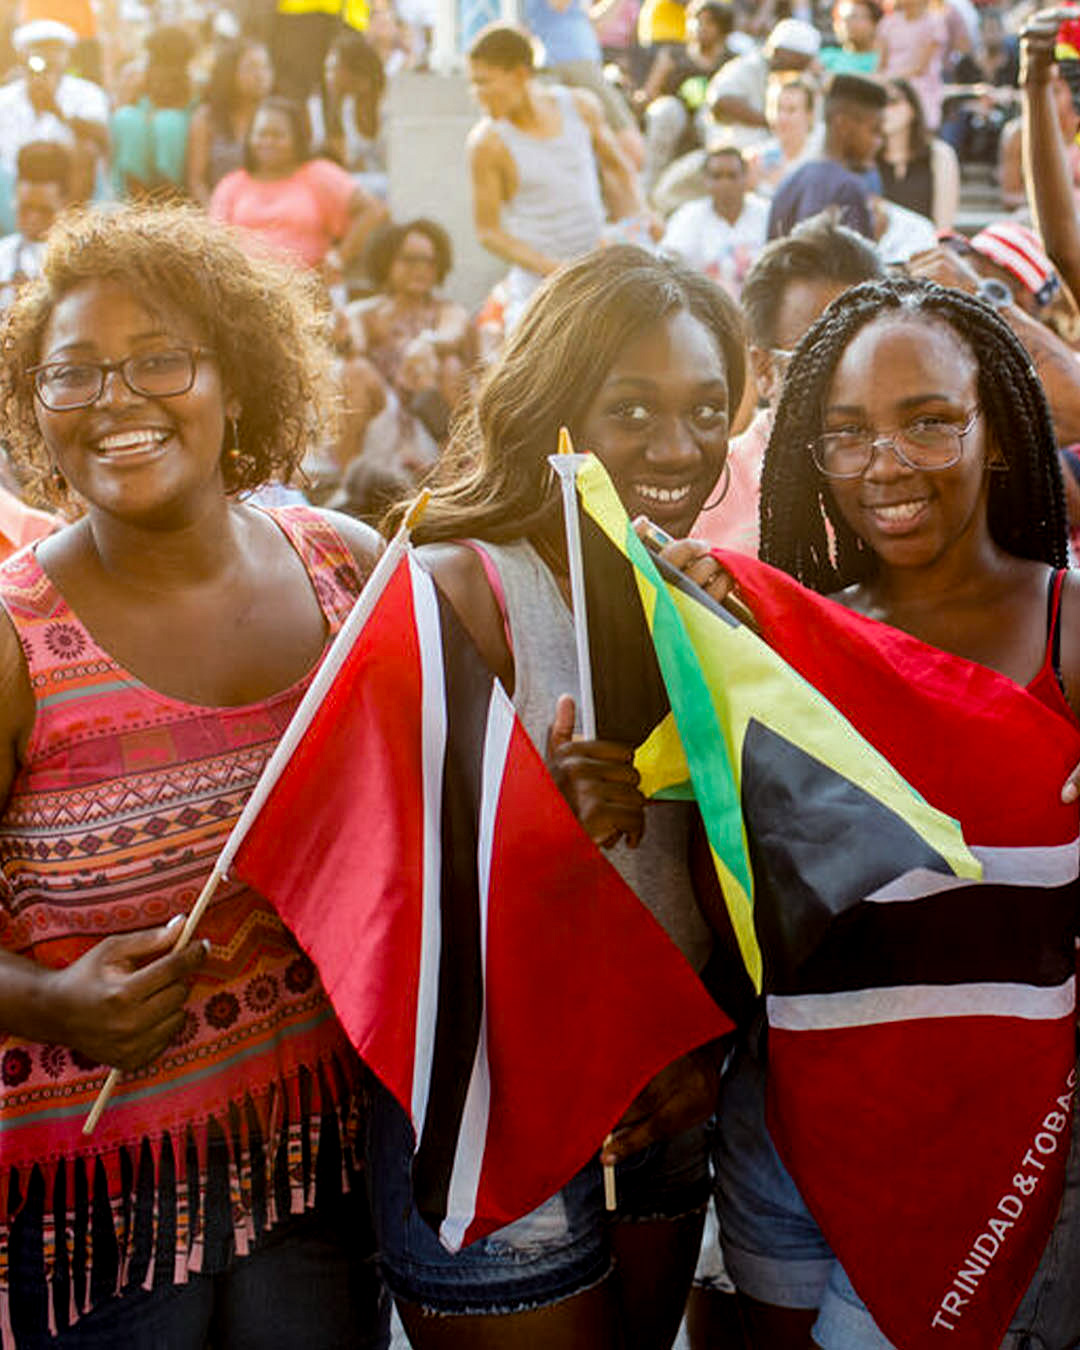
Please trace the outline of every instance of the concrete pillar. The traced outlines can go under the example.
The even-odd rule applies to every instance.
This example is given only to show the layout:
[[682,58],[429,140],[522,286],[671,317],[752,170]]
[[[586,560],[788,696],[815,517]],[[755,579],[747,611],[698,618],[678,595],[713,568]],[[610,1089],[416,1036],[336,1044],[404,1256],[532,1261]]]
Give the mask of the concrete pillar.
[[447,75],[460,68],[458,25],[458,0],[438,0],[436,10],[429,61],[430,69],[438,75]]
[[447,229],[453,243],[455,266],[445,288],[449,294],[471,308],[476,307],[507,268],[478,245],[473,231],[468,171],[465,154],[465,136],[481,115],[469,99],[465,77],[461,74],[442,75],[406,71],[391,80],[384,112],[388,125],[389,203],[394,220],[401,222],[417,216],[429,216]]

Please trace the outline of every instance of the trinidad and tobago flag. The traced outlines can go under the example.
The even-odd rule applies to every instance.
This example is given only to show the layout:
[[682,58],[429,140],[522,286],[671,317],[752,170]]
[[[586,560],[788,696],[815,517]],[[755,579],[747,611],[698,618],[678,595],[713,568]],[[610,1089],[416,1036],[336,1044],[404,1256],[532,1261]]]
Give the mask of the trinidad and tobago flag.
[[341,1022],[361,1056],[411,1116],[416,1137],[413,1177],[416,1202],[451,1251],[521,1216],[556,1192],[586,1163],[641,1088],[665,1065],[732,1028],[676,947],[586,835],[556,788],[509,702],[428,574],[408,555],[399,565],[238,852],[232,869],[272,901],[315,962]]
[[769,1118],[775,1142],[827,1238],[883,1332],[900,1350],[997,1347],[1041,1257],[1061,1201],[1074,1098],[1078,809],[1060,803],[1059,788],[1080,757],[1078,729],[1010,680],[848,611],[742,554],[719,553],[759,624],[763,641],[686,579],[657,565],[636,537],[600,465],[593,460],[579,474],[598,731],[636,744],[644,790],[653,795],[694,795],[700,807],[747,985],[764,993],[768,1020]]
[[[1060,803],[1059,788],[1080,757],[1077,729],[1010,680],[810,594],[763,564],[724,554],[766,637],[805,678],[827,692],[853,723],[928,800],[954,814],[983,870],[980,882],[965,882],[919,867],[874,890],[837,922],[811,955],[777,982],[768,999],[771,1124],[776,1144],[841,1261],[886,1334],[900,1347],[998,1345],[1040,1259],[1058,1210],[1073,1123],[1076,1048],[1077,808]],[[783,873],[764,868],[759,875],[777,899],[786,885]]]

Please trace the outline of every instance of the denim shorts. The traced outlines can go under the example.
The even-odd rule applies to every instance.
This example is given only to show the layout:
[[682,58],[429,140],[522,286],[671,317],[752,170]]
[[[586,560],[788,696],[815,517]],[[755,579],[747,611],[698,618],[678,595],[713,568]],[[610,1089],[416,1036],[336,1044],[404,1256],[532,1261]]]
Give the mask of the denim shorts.
[[[758,1301],[775,1306],[819,1310],[813,1329],[814,1342],[825,1350],[896,1350],[878,1327],[834,1255],[774,1147],[765,1122],[765,1069],[753,1055],[743,1051],[721,1090],[720,1129],[713,1156],[724,1263],[738,1289]],[[1080,1297],[1077,1293],[1077,1273],[1080,1269],[1080,1139],[1075,1122],[1061,1209],[1042,1259],[1002,1344],[1003,1350],[1063,1350],[1080,1342]]]
[[567,1185],[532,1212],[454,1254],[445,1250],[412,1203],[410,1174],[414,1138],[407,1117],[389,1093],[378,1088],[372,1105],[370,1167],[374,1218],[384,1280],[394,1295],[435,1314],[482,1315],[517,1313],[549,1305],[583,1292],[607,1277],[613,1265],[608,1223],[674,1219],[703,1210],[709,1197],[708,1144],[704,1126],[650,1147],[617,1167],[617,1212],[605,1214],[602,1169],[594,1158]]

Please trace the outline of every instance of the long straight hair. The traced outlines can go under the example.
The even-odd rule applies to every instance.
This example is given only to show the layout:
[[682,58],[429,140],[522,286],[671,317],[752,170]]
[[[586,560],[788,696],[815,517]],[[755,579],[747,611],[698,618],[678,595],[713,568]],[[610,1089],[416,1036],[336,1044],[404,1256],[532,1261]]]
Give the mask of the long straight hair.
[[[448,445],[429,483],[434,495],[415,534],[418,542],[474,537],[506,542],[527,536],[558,512],[558,492],[546,457],[556,450],[559,428],[566,425],[580,450],[583,422],[608,372],[627,344],[663,319],[682,310],[691,314],[711,332],[725,366],[730,410],[739,406],[745,379],[745,352],[742,319],[733,301],[715,283],[675,261],[658,258],[635,246],[603,248],[558,271],[541,286],[477,393],[456,417]],[[400,506],[386,519],[388,528],[401,518]]]

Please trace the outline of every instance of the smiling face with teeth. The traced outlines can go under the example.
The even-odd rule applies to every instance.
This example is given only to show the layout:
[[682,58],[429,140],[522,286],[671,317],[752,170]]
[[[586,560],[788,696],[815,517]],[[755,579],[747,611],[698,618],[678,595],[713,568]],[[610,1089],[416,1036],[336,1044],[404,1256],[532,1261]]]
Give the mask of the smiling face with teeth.
[[624,347],[613,363],[585,415],[580,438],[581,448],[594,452],[604,464],[630,516],[648,515],[673,535],[687,535],[720,474],[726,458],[728,435],[728,388],[723,356],[708,329],[687,311],[678,311],[659,320]]
[[[926,418],[962,425],[978,403],[978,364],[972,351],[948,325],[936,319],[894,312],[859,329],[838,362],[824,410],[823,430],[860,429],[875,437],[886,437]],[[852,529],[869,544],[885,567],[929,566],[954,549],[980,549],[990,544],[987,516],[987,447],[984,419],[980,414],[963,440],[960,461],[942,470],[914,469],[902,463],[888,446],[880,445],[861,478],[831,481],[828,488],[838,509]]]
[[[115,369],[108,375],[100,398],[90,407],[54,412],[35,402],[35,414],[50,457],[88,505],[131,520],[171,513],[189,514],[200,494],[222,495],[221,458],[226,417],[239,416],[239,407],[226,395],[215,360],[204,355],[197,360],[192,388],[180,395],[154,399],[133,392]],[[39,361],[121,361],[128,357],[183,347],[203,348],[206,339],[185,315],[150,311],[127,287],[113,280],[86,282],[67,293],[56,305],[43,336]]]

